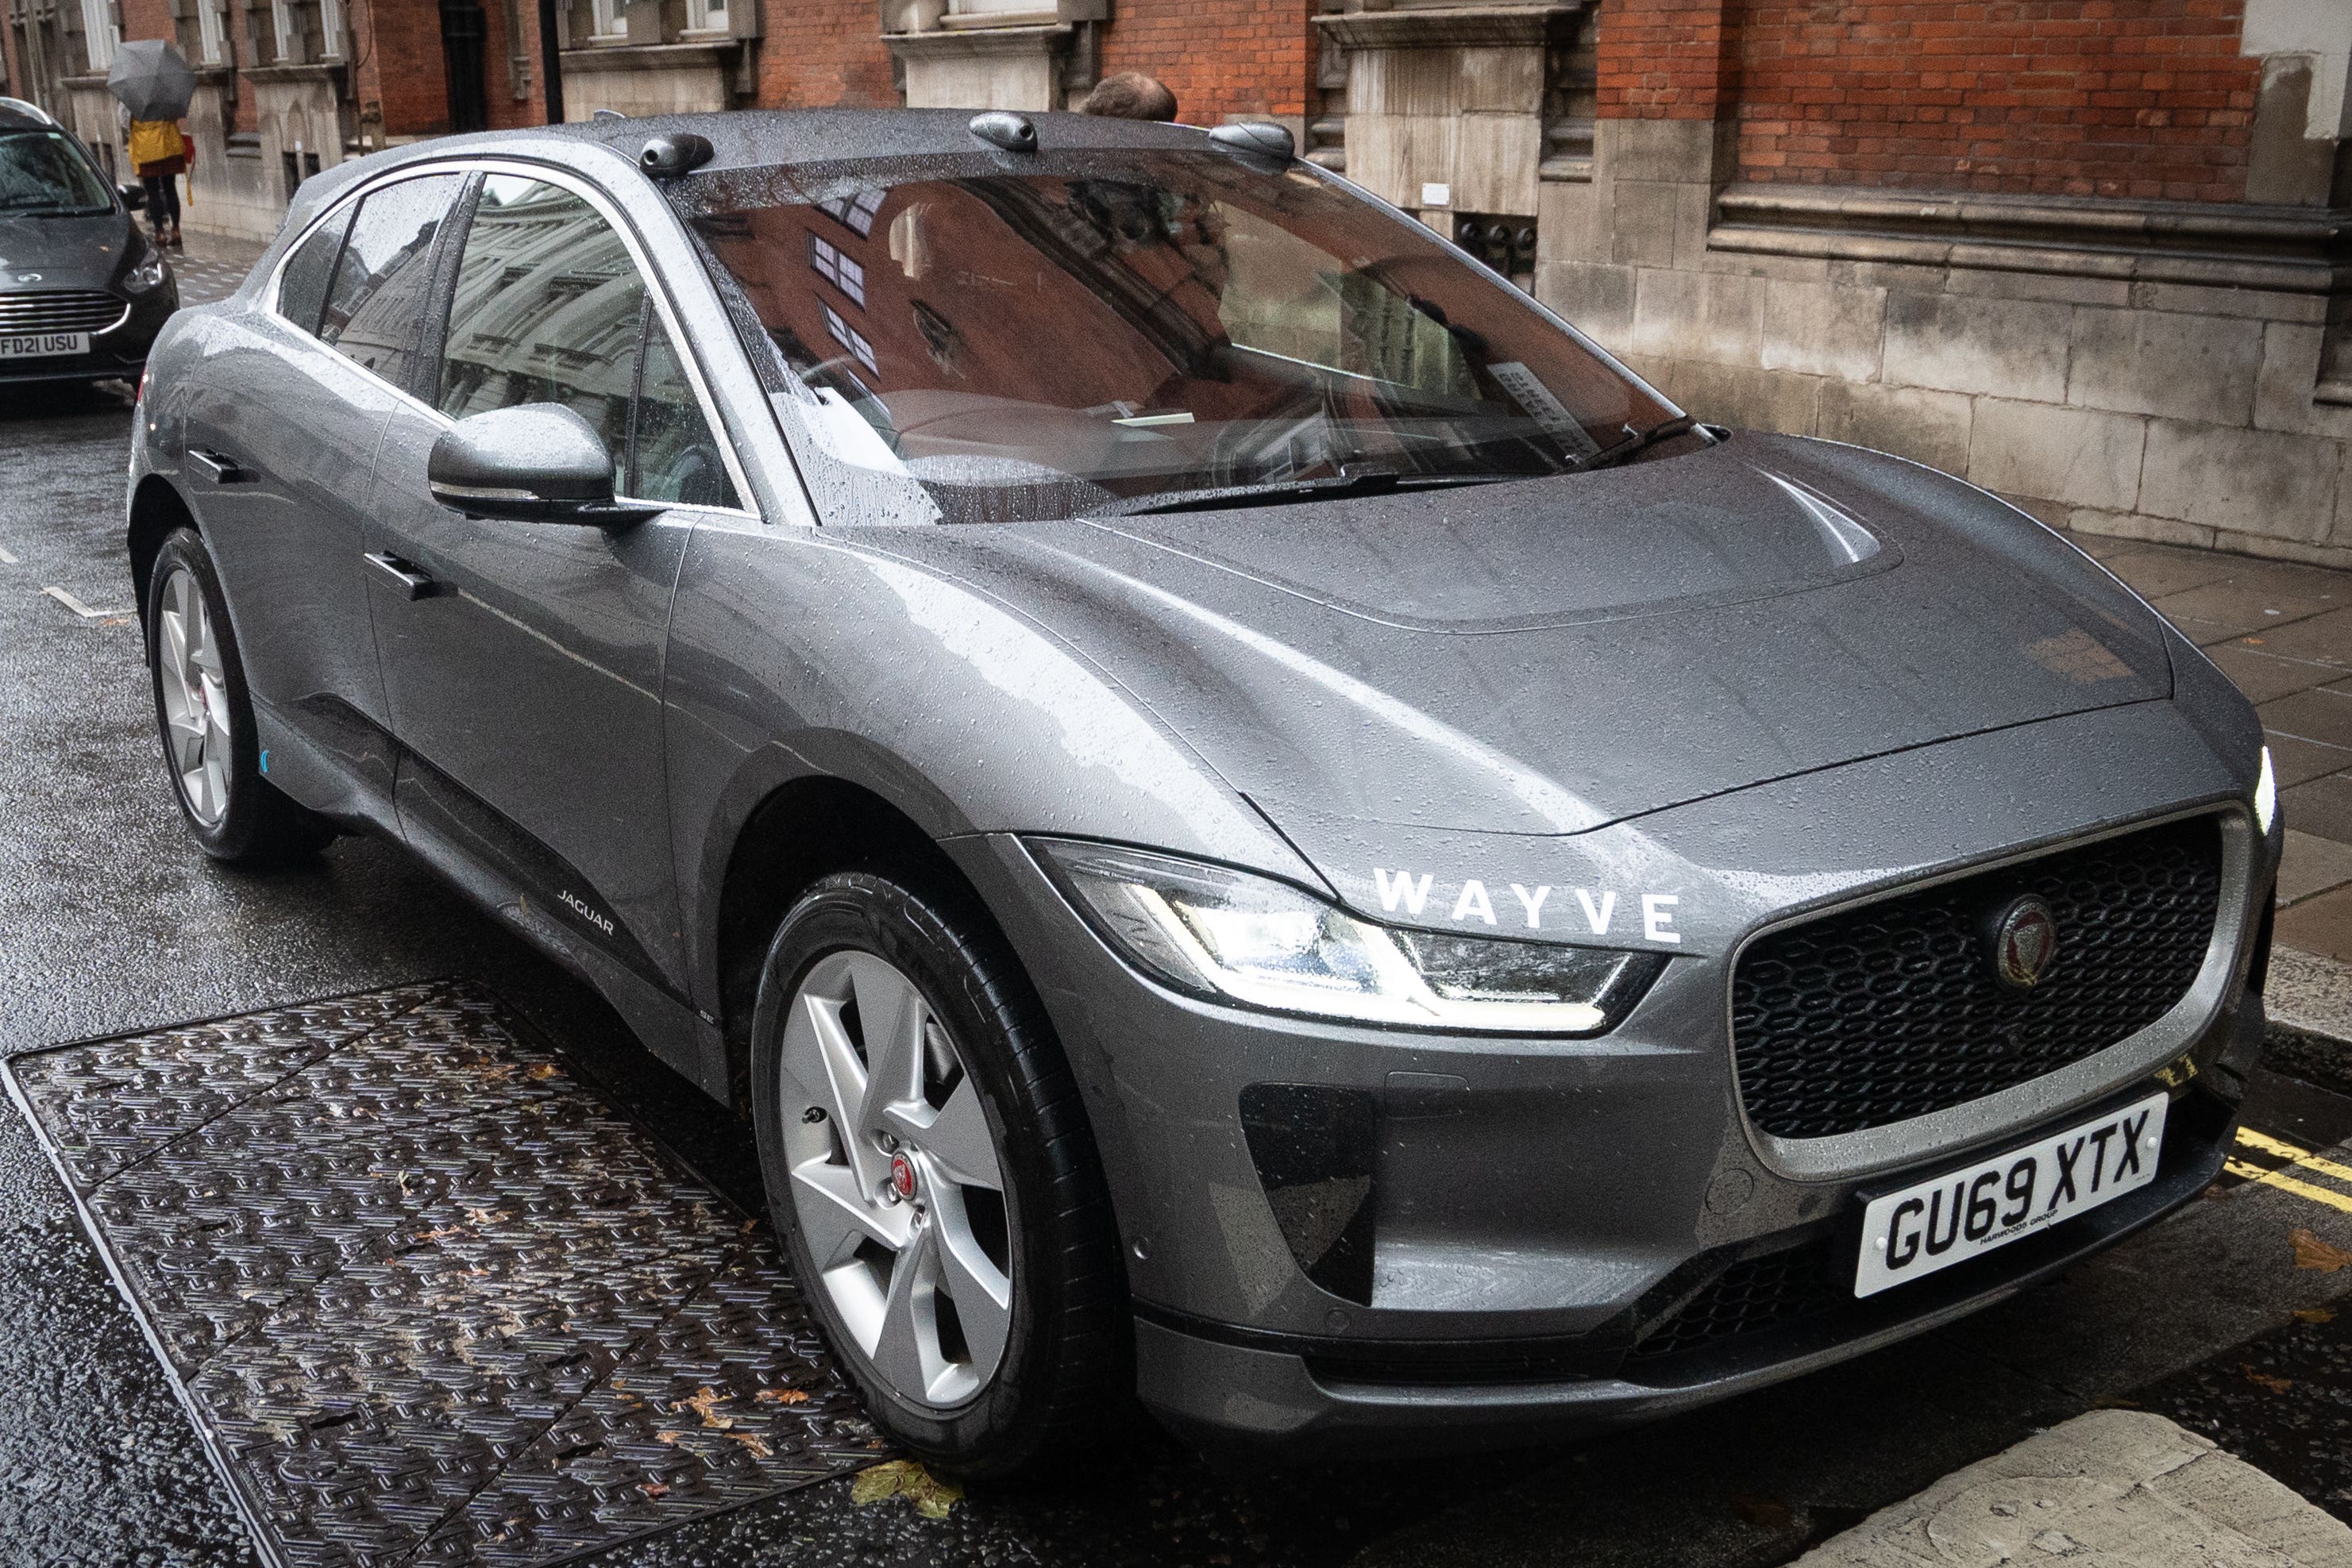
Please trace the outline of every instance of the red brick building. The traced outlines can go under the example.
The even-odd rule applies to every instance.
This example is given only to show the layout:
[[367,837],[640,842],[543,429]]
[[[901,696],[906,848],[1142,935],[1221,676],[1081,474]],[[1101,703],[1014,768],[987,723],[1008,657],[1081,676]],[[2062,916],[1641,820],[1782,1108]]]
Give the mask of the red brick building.
[[[559,0],[564,110],[892,104],[1039,109],[1066,106],[1108,72],[1139,68],[1168,82],[1193,122],[1268,116],[1289,123],[1314,158],[1455,235],[1708,418],[1882,444],[1982,482],[2067,525],[2352,563],[2352,0]],[[303,172],[389,142],[543,116],[537,0],[3,0],[7,90],[44,100],[98,144],[118,141],[103,62],[116,37],[172,37],[204,70],[191,225],[266,235]]]

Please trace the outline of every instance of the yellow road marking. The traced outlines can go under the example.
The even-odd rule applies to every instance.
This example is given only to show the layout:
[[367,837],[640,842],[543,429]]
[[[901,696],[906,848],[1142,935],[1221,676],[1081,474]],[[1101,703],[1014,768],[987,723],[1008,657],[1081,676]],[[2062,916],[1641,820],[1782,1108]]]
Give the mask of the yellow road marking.
[[2281,1172],[2272,1171],[2241,1160],[2232,1159],[2226,1162],[2224,1169],[2229,1173],[2260,1184],[2271,1186],[2305,1198],[2352,1215],[2352,1197],[2297,1180]]
[[2352,1168],[2284,1141],[2242,1126],[2237,1135],[2239,1142],[2259,1151],[2289,1159],[2293,1163],[2316,1173],[2347,1182],[2352,1182]]

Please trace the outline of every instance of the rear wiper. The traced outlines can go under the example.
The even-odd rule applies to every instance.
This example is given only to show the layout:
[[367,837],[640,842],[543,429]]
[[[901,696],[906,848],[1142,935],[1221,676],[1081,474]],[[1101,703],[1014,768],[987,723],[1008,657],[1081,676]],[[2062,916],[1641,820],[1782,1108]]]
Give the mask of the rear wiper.
[[1699,426],[1696,416],[1683,415],[1662,423],[1645,431],[1633,432],[1631,425],[1624,427],[1632,434],[1582,461],[1579,471],[1591,471],[1623,461],[1658,443],[1687,433]]
[[1228,486],[1138,498],[1135,503],[1094,510],[1094,516],[1137,516],[1223,509],[1376,495],[1402,489],[1433,489],[1480,485],[1536,476],[1518,474],[1482,473],[1460,474],[1414,474],[1376,471],[1343,476]]

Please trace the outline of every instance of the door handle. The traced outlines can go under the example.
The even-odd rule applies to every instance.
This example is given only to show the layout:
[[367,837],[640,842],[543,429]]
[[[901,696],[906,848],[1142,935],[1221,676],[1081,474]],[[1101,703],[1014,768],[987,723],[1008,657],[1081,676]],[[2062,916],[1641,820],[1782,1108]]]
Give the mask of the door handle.
[[233,459],[218,454],[190,446],[186,451],[186,456],[198,471],[218,486],[255,483],[261,476],[256,471],[242,465]]
[[386,552],[371,552],[362,558],[397,585],[403,598],[411,601],[431,597],[437,587],[432,578],[399,556]]

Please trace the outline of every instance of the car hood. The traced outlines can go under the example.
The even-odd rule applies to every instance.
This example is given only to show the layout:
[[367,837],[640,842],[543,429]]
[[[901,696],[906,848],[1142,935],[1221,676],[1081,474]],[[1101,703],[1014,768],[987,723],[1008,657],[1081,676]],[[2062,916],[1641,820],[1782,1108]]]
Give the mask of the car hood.
[[[122,214],[110,212],[89,216],[0,217],[0,288],[107,287],[120,268],[130,242],[129,223]],[[24,282],[26,273],[40,274],[38,282]]]
[[872,530],[864,542],[953,576],[1013,605],[1064,639],[1161,716],[1227,780],[1267,813],[1487,832],[1569,834],[1746,786],[1970,734],[2169,695],[2171,674],[2161,622],[2088,559],[1990,497],[1916,465],[1827,444],[1745,434],[1703,452],[1582,476],[1223,512],[1019,526]]

